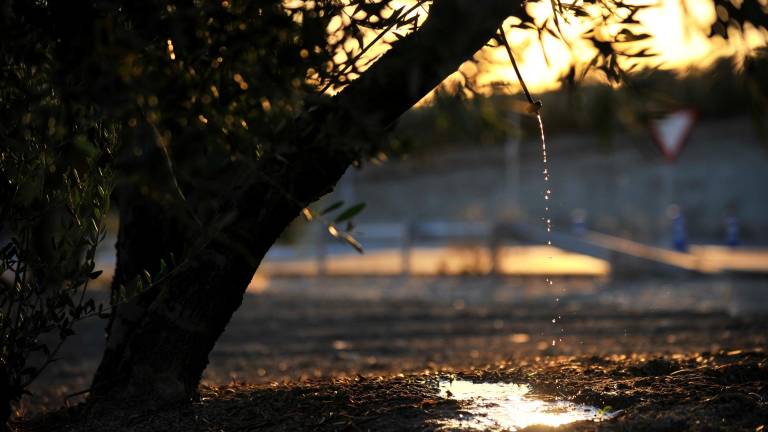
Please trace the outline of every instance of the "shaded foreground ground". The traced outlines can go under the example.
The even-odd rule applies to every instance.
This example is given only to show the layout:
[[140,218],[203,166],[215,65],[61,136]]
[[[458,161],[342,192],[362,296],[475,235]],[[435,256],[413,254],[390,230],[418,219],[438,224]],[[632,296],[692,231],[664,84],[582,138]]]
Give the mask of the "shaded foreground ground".
[[[608,430],[675,431],[683,430],[706,431],[728,430],[761,431],[768,419],[768,357],[763,353],[721,352],[648,358],[619,356],[593,357],[561,357],[519,363],[515,366],[504,363],[459,374],[462,378],[479,381],[529,383],[539,397],[564,399],[617,411],[617,416],[599,423],[587,422],[573,423],[560,429],[577,431]],[[117,407],[76,407],[28,423],[19,430],[90,431],[94,430],[135,431],[347,430],[462,430],[462,420],[470,416],[461,403],[438,396],[438,376],[424,373],[383,378],[357,377],[299,384],[248,385],[234,384],[218,387],[203,387],[200,400],[187,405],[123,411]],[[551,430],[533,426],[524,430]]]
[[[768,382],[765,349],[768,343],[768,316],[754,305],[767,305],[765,282],[717,279],[649,280],[614,285],[587,279],[556,280],[551,288],[534,279],[457,277],[448,278],[345,278],[272,280],[263,292],[250,293],[212,354],[202,400],[183,407],[130,414],[78,412],[85,423],[71,426],[71,430],[242,430],[347,429],[374,430],[431,429],[441,427],[437,420],[458,416],[460,404],[437,397],[437,377],[462,373],[474,379],[530,383],[538,394],[624,410],[623,414],[600,427],[636,430],[754,430],[767,418]],[[94,322],[83,325],[58,364],[40,382],[26,409],[33,412],[62,406],[64,395],[86,388],[102,348],[102,323]],[[51,416],[35,430],[68,430]],[[594,428],[591,422],[576,429]]]

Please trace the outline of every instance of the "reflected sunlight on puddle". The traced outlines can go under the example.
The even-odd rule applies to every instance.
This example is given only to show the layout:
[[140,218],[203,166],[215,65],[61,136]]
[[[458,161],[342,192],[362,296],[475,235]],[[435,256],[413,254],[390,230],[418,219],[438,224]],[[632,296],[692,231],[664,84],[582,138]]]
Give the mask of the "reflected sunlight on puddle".
[[606,413],[596,408],[564,401],[551,402],[535,399],[528,395],[531,389],[528,385],[497,383],[475,383],[464,380],[445,381],[439,382],[440,396],[449,399],[465,402],[464,409],[472,414],[463,418],[446,420],[440,423],[447,429],[482,430],[509,430],[514,431],[534,425],[540,425],[554,427],[583,420],[599,421],[611,418],[616,413]]

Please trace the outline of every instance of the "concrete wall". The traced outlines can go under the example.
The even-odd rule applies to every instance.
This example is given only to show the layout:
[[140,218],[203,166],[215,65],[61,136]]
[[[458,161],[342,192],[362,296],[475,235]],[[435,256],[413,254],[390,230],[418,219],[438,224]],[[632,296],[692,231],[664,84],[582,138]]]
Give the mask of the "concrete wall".
[[[665,163],[653,144],[649,134],[640,137],[627,135],[615,137],[612,146],[600,146],[596,137],[559,135],[548,139],[553,193],[551,217],[557,228],[563,229],[569,226],[574,209],[585,209],[589,228],[653,242],[667,242],[669,221],[664,211],[671,202],[683,206],[692,242],[721,242],[723,238],[723,222],[731,203],[743,226],[743,236],[747,243],[768,243],[768,143],[761,143],[750,120],[739,118],[697,124],[680,158],[673,164]],[[540,145],[535,135],[520,141],[517,161],[505,157],[505,147],[465,148],[411,158],[407,160],[367,166],[361,170],[351,170],[329,200],[342,199],[367,202],[368,206],[360,217],[361,221],[449,220],[487,220],[514,216],[533,222],[541,218],[544,208]]]

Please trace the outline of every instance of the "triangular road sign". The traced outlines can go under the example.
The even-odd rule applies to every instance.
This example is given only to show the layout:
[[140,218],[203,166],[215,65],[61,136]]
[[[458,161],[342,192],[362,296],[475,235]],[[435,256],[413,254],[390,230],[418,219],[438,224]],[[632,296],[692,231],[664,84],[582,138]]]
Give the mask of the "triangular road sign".
[[692,109],[681,109],[670,113],[666,116],[651,123],[651,130],[654,141],[669,162],[673,161],[678,157],[686,143],[697,117],[697,113]]

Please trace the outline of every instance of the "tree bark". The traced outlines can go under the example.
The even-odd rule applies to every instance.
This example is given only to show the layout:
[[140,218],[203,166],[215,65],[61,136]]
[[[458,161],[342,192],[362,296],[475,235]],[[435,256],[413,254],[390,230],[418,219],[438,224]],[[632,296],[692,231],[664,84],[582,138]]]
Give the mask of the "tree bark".
[[[468,0],[442,0],[436,2],[422,28],[400,41],[367,71],[335,98],[330,106],[322,107],[300,117],[294,128],[302,132],[284,152],[261,160],[250,183],[242,186],[238,199],[228,204],[232,220],[200,251],[191,256],[170,276],[117,309],[112,321],[107,348],[92,386],[92,400],[142,398],[152,402],[185,400],[195,394],[210,351],[241,302],[246,288],[263,257],[285,228],[305,206],[329,192],[352,162],[371,150],[370,134],[381,134],[403,113],[416,103],[491,39],[504,18],[521,10],[521,4],[498,0],[485,2],[481,7]],[[119,256],[118,268],[129,266],[123,262],[146,251],[132,248]],[[129,230],[121,230],[121,244]]]
[[12,408],[11,404],[12,402],[12,398],[9,373],[4,362],[0,361],[0,431],[4,431],[9,430],[8,423],[10,419]]

